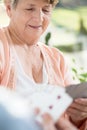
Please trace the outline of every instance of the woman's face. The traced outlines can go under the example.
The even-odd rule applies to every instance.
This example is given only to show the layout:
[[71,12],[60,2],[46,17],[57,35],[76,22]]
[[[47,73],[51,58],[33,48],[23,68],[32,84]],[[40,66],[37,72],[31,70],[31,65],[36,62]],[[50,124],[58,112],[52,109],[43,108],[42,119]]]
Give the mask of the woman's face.
[[15,9],[13,8],[11,8],[9,12],[10,16],[10,25],[9,25],[12,30],[14,30],[17,35],[23,40],[27,41],[31,39],[39,39],[41,35],[46,29],[47,28],[50,21],[51,14],[52,10],[52,5],[47,3],[46,0],[19,0],[19,1]]

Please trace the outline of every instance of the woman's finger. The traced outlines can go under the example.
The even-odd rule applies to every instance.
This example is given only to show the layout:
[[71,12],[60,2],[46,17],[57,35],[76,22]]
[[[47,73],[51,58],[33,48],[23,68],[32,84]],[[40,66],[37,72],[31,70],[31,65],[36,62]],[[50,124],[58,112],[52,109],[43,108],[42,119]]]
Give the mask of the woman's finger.
[[57,130],[54,124],[52,117],[48,114],[44,114],[42,117],[43,119],[43,123],[42,123],[44,130]]

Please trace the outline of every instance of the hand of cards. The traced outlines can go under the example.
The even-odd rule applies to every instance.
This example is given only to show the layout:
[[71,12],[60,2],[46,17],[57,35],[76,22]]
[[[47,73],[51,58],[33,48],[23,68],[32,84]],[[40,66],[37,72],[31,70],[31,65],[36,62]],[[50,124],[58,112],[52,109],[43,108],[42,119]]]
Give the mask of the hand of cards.
[[45,85],[44,89],[42,89],[42,90],[38,92],[38,90],[35,94],[34,92],[31,97],[29,97],[31,101],[32,106],[31,104],[31,106],[34,108],[38,107],[40,109],[40,113],[37,119],[37,120],[41,121],[41,115],[43,115],[45,113],[49,113],[52,117],[54,120],[55,121],[57,121],[61,115],[62,115],[72,102],[72,98],[66,93],[64,88],[56,86],[49,85]]
[[0,90],[0,103],[4,105],[9,111],[13,116],[18,116],[22,118],[22,117],[26,118],[29,113],[33,113],[31,112],[30,111],[34,108],[39,108],[40,110],[40,112],[38,116],[38,120],[40,121],[41,119],[41,115],[45,113],[49,113],[52,117],[54,120],[54,121],[58,120],[60,116],[64,113],[67,108],[72,102],[72,98],[67,94],[66,93],[64,88],[62,87],[54,86],[50,85],[46,85],[42,86],[40,84],[40,89],[39,89],[31,94],[28,99],[24,100],[19,96],[13,92],[6,90],[1,91],[1,87]]
[[[48,85],[44,88],[41,92],[34,95],[32,95],[33,106],[37,106],[41,109],[41,113],[39,114],[43,114],[44,112],[48,112],[53,118],[56,121],[64,112],[71,103],[72,103],[72,99],[81,98],[87,98],[87,82],[85,82],[83,83],[71,85],[65,88],[65,89],[61,87]],[[70,97],[71,97],[73,98],[71,99]]]

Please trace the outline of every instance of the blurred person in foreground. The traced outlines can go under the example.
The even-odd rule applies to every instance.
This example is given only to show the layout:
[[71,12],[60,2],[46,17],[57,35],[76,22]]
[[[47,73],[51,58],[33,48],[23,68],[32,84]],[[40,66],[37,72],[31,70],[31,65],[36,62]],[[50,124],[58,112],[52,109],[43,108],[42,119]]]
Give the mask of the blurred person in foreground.
[[[64,86],[64,87],[73,83],[71,75],[69,70],[67,66],[67,62],[64,57],[62,53],[57,49],[50,47],[49,47],[44,44],[39,42],[40,37],[44,32],[47,28],[50,22],[50,20],[53,8],[54,8],[58,1],[56,0],[25,0],[12,0],[9,4],[5,4],[7,13],[10,19],[9,25],[0,29],[0,84],[6,87],[13,89],[16,91],[24,93],[24,95],[28,95],[30,92],[32,87],[34,90],[34,86],[40,84],[50,84],[56,86],[54,85]],[[69,114],[72,121],[77,126],[77,125],[80,120],[80,124],[78,127],[79,127],[84,124],[83,120],[85,120],[87,115],[86,100],[84,101],[83,99],[81,100],[78,99],[73,107],[70,108],[73,109],[69,111]],[[75,116],[77,112],[77,119],[74,118]],[[75,115],[73,117],[74,112],[72,111],[75,111]],[[84,110],[85,112],[82,111]]]
[[[7,88],[4,88],[2,85],[0,88],[0,130],[77,130],[77,128],[75,128],[75,126],[70,123],[69,120],[64,119],[64,117],[61,117],[55,125],[53,118],[52,120],[52,118],[48,113],[44,113],[41,115],[39,115],[40,113],[40,109],[38,108],[32,109],[31,100],[20,96],[18,93]],[[41,116],[40,120],[38,120],[38,115],[40,116]]]
[[42,130],[40,129],[45,130],[79,130],[67,120],[63,119],[65,118],[60,118],[57,124],[55,125],[53,120],[52,119],[49,114],[45,113],[42,118],[42,122],[43,123],[39,124],[40,125],[39,127],[37,122],[35,123],[33,118],[33,122],[30,120],[26,122],[26,120],[23,120],[23,119],[12,116],[6,109],[4,106],[0,105],[0,130]]

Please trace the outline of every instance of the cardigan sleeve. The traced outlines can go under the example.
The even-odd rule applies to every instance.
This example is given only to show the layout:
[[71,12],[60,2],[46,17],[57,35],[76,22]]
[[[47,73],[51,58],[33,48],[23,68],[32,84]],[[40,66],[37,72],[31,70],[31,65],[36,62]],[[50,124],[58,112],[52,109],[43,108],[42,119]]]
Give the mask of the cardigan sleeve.
[[75,82],[73,79],[73,77],[71,69],[68,63],[67,58],[65,58],[62,54],[61,59],[60,66],[62,73],[62,74],[64,81],[65,86],[67,86],[71,84],[74,84]]
[[0,85],[6,85],[8,77],[7,74],[8,76],[9,66],[8,68],[9,62],[9,48],[7,38],[5,34],[5,30],[3,29],[4,28],[0,29]]
[[67,61],[67,57],[66,59],[64,55],[59,49],[53,47],[52,46],[51,51],[50,55],[52,56],[50,56],[53,61],[51,62],[54,62],[55,66],[54,70],[55,69],[56,70],[55,73],[57,74],[56,78],[59,74],[59,77],[62,83],[61,85],[63,85],[65,87],[69,85],[74,84],[74,82],[70,67],[69,66]]
[[64,81],[64,85],[65,87],[71,84],[74,84],[75,82],[73,79],[73,77],[71,69],[69,65],[68,59],[66,58],[62,52],[58,50],[58,59],[60,56],[60,67],[62,78]]

